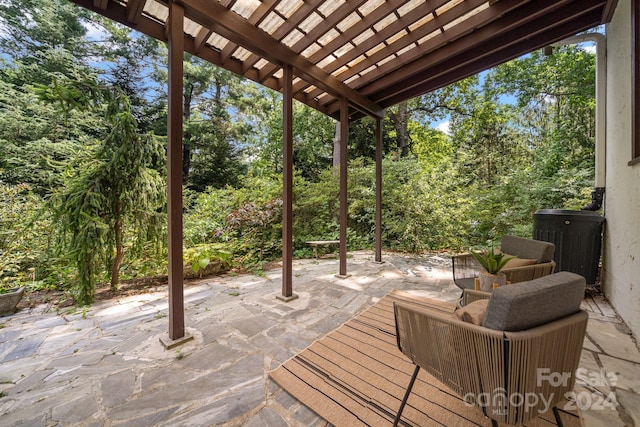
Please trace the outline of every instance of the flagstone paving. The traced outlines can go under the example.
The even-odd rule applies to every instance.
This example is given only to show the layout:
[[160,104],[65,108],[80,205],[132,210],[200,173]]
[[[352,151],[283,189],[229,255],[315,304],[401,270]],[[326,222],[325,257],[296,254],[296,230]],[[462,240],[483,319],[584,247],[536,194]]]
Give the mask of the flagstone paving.
[[[185,287],[185,322],[193,340],[172,350],[165,350],[159,340],[168,333],[167,291],[132,296],[98,303],[87,309],[60,309],[43,305],[0,319],[0,426],[205,426],[212,425],[262,427],[283,426],[326,426],[325,422],[270,380],[267,373],[396,288],[452,302],[459,297],[460,291],[452,282],[449,259],[446,255],[412,256],[384,254],[384,264],[374,263],[372,252],[353,252],[348,261],[349,278],[335,278],[338,267],[337,259],[299,260],[294,262],[294,291],[300,298],[286,303],[275,298],[281,291],[281,270],[272,270],[261,277],[252,275],[224,276],[205,279]],[[586,426],[640,426],[640,352],[628,329],[602,297],[585,298],[584,306],[591,314],[582,357],[579,384],[576,389],[576,406],[581,407]]]

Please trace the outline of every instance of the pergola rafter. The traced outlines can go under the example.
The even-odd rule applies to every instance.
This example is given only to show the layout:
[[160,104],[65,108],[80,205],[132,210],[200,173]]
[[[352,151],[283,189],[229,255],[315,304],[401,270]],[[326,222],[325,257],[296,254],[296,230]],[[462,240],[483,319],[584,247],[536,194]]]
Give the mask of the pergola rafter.
[[[610,19],[617,0],[227,0],[176,0],[185,10],[185,47],[186,51],[277,91],[282,91],[283,66],[290,65],[294,74],[292,97],[339,120],[340,97],[349,100],[351,118],[378,114],[386,107],[432,90],[533,50],[606,22]],[[161,40],[167,40],[168,0],[69,0]],[[455,66],[442,71],[444,63]]]
[[271,38],[264,37],[264,32],[258,28],[250,24],[235,13],[214,1],[206,0],[181,0],[186,15],[196,22],[213,30],[246,49],[257,53],[272,63],[277,63],[280,67],[286,64],[293,66],[295,74],[310,81],[315,85],[338,96],[345,97],[351,101],[351,105],[367,114],[376,116],[380,114],[383,109],[336,78],[297,54],[293,50]]

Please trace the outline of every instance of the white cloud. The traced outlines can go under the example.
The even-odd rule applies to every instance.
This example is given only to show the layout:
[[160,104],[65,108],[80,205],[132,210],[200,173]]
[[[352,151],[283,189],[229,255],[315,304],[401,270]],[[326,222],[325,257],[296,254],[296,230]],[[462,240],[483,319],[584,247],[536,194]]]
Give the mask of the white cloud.
[[83,22],[83,25],[87,31],[85,36],[88,40],[95,41],[104,40],[108,38],[108,33],[100,26],[92,22]]
[[437,125],[436,129],[439,130],[447,135],[451,135],[450,128],[450,121],[445,121]]

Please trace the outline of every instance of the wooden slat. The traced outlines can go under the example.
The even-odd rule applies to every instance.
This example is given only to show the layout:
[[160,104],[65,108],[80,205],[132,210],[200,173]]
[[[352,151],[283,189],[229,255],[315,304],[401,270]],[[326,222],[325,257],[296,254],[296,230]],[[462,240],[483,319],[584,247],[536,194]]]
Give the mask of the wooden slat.
[[[514,44],[523,39],[529,38],[538,33],[546,31],[551,21],[559,24],[571,20],[578,13],[598,7],[599,0],[585,0],[579,4],[570,0],[540,0],[517,9],[505,17],[479,29],[467,37],[460,37],[471,29],[463,26],[450,30],[456,38],[453,42],[447,37],[435,38],[423,44],[421,48],[407,54],[402,69],[383,66],[385,72],[394,71],[388,76],[392,80],[398,73],[402,72],[405,78],[419,70],[436,65],[441,62],[453,57],[452,52],[458,52],[458,55],[465,52],[474,52],[474,58],[478,48],[492,51],[496,49],[496,39],[502,40],[500,48]],[[365,93],[369,91],[379,93],[384,86],[384,82],[367,86]],[[431,52],[429,64],[424,61],[424,52]],[[501,0],[494,8],[505,3]],[[406,66],[409,60],[414,60],[410,65]],[[470,20],[469,24],[474,24],[476,20]],[[443,49],[434,50],[443,45]],[[491,8],[492,14],[497,10]],[[354,82],[355,87],[360,85]]]
[[[358,86],[367,80],[363,78],[350,83],[355,87],[359,87],[359,91],[370,96],[384,106],[393,105],[389,99],[393,98],[393,104],[412,97],[425,88],[427,81],[438,78],[439,74],[434,73],[434,69],[445,63],[450,65],[441,68],[443,74],[457,77],[462,74],[451,68],[452,61],[461,61],[472,65],[472,74],[512,58],[527,52],[527,47],[532,45],[532,40],[544,43],[554,39],[563,38],[578,31],[575,26],[581,27],[581,20],[574,18],[579,15],[590,21],[601,6],[599,0],[586,0],[582,2],[567,0],[559,1],[545,0],[525,5],[502,18],[464,37],[459,37],[453,42],[443,45],[444,37],[440,39],[436,36],[421,47],[425,52],[430,50],[435,46],[443,46],[426,55],[415,49],[404,54],[400,61],[385,63],[377,72],[385,77],[361,87]],[[503,61],[491,61],[489,66],[480,60],[485,56],[494,55]],[[337,111],[337,104],[325,105],[330,113]],[[503,4],[503,0],[492,7]],[[507,54],[510,48],[514,48],[511,53]],[[557,29],[558,33],[554,33],[552,29]],[[413,91],[414,85],[419,90]]]
[[[459,4],[408,34],[389,45],[384,49],[377,52],[355,66],[350,68],[348,72],[342,73],[339,78],[346,79],[366,69],[392,54],[401,50],[431,33],[441,27],[448,24],[456,19],[478,7],[487,0],[468,0]],[[383,42],[388,38],[422,18],[421,14],[410,14],[404,16],[395,23],[387,27],[358,47],[358,52],[365,51],[365,52]],[[331,68],[326,71],[333,72],[357,57],[355,53],[349,52],[338,60],[331,64]],[[441,0],[436,4],[430,9],[434,10],[448,2],[445,0]],[[507,3],[517,4],[523,0],[503,0]],[[448,37],[449,31],[443,33]]]
[[132,23],[135,24],[138,22],[142,14],[146,1],[147,0],[127,0],[127,20]]
[[[337,24],[352,13],[356,9],[363,4],[367,0],[352,0],[343,4],[339,7],[329,16],[323,20],[323,25],[317,26],[309,32],[304,37],[291,47],[294,52],[299,53],[303,51],[312,44],[321,36],[326,33],[329,29],[333,29]],[[273,72],[273,69],[267,68],[263,70],[266,73]]]
[[[506,45],[499,50],[493,49],[486,45],[477,47],[466,56],[459,55],[442,62],[437,63],[432,67],[423,63],[424,69],[412,76],[405,75],[404,85],[395,84],[383,90],[378,89],[375,94],[378,102],[383,101],[381,105],[393,105],[401,99],[410,99],[423,91],[426,87],[437,88],[454,82],[446,76],[453,70],[456,76],[469,76],[502,63],[507,60],[516,58],[529,51],[534,50],[582,31],[590,27],[579,21],[563,22],[560,17],[549,17],[549,19],[560,23],[554,28],[540,28],[538,34],[523,34],[522,29],[517,27],[514,31],[521,37],[517,43]],[[600,11],[596,9],[591,11],[587,16],[597,19]]]
[[[320,0],[312,0],[306,2],[299,8],[288,18],[285,21],[271,36],[275,40],[280,41],[284,38],[312,13],[317,10],[318,6],[320,6],[321,2]],[[279,68],[271,64],[260,70],[260,74],[266,78],[270,77]],[[255,64],[262,56],[254,54],[247,59],[251,64]]]
[[[351,27],[346,31],[328,43],[320,50],[308,58],[311,62],[316,63],[335,51],[361,34],[368,28],[372,28],[381,20],[409,1],[410,0],[389,0],[370,13],[359,22]],[[301,52],[308,47],[307,45]],[[445,0],[437,0],[441,2]]]
[[109,2],[109,0],[93,0],[93,4],[95,8],[99,9],[104,10],[106,9]]
[[[255,26],[258,26],[278,4],[278,0],[265,0],[260,4],[252,14],[248,20],[249,23]],[[253,54],[244,61],[243,68],[243,72],[249,69],[262,58],[257,55]],[[238,46],[234,43],[230,42],[231,45]]]
[[[531,1],[528,18],[519,21],[520,33],[514,31],[512,7],[526,4],[526,0],[503,0],[492,2],[480,19],[475,15],[447,29],[447,23],[473,9],[479,0],[466,0],[441,13],[435,13],[436,9],[454,0],[429,0],[402,17],[395,11],[409,0],[387,0],[323,47],[306,59],[300,57],[300,53],[353,12],[360,14],[359,8],[366,0],[348,0],[325,18],[321,24],[310,30],[290,50],[279,42],[328,0],[307,0],[277,29],[272,38],[257,28],[282,0],[263,0],[247,20],[229,10],[236,1],[180,0],[185,9],[185,16],[205,27],[194,37],[184,34],[184,50],[278,91],[282,84],[273,74],[286,64],[291,65],[298,80],[292,89],[293,97],[320,111],[339,119],[339,99],[344,97],[357,111],[349,111],[353,119],[368,114],[380,117],[382,108],[440,87],[549,43],[583,29],[610,21],[618,0],[559,0],[554,2],[556,9],[548,7],[548,0]],[[145,0],[129,0],[125,2],[102,0],[70,0],[75,3],[158,39],[166,41],[166,24],[144,14]],[[397,40],[335,77],[331,74],[376,45],[382,43],[402,29],[431,14],[435,20],[406,33]],[[392,13],[397,20],[357,45],[351,41]],[[419,37],[430,30],[440,28],[442,34],[390,60],[390,56],[413,45]],[[314,65],[348,44],[355,46],[323,69]],[[214,32],[229,40],[221,52],[205,43]],[[240,46],[253,53],[242,62],[233,56]],[[254,66],[262,59],[269,61],[258,70]],[[493,35],[482,34],[482,29],[492,28]],[[453,66],[444,73],[440,71],[445,63]],[[557,20],[561,21],[566,31],[559,30]],[[165,6],[169,0],[156,0]],[[304,92],[312,84],[315,90]],[[368,71],[364,76],[357,76],[363,70]]]
[[194,42],[194,48],[196,52],[200,53],[203,49],[205,47],[206,41],[210,38],[213,33],[213,31],[207,28],[203,27],[202,27],[196,36]]
[[[260,55],[274,63],[283,64],[289,64],[294,68],[295,74],[337,96],[345,97],[351,101],[351,105],[369,114],[376,116],[381,116],[381,108],[349,87],[333,76],[326,73],[282,44],[276,42],[265,33],[237,15],[216,3],[205,0],[182,0],[186,11],[193,20],[212,29],[226,38]],[[220,29],[226,30],[223,35]]]

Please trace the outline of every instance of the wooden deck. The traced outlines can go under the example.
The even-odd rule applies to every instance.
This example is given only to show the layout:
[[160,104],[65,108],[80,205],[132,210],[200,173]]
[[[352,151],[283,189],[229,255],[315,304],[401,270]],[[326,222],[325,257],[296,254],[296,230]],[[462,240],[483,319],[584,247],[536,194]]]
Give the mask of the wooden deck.
[[[397,350],[393,312],[393,300],[403,299],[402,293],[393,292],[357,317],[349,321],[273,371],[268,374],[287,391],[334,426],[369,426],[390,425],[395,416],[415,366]],[[421,370],[402,416],[401,424],[411,426],[490,426],[491,422],[479,409],[465,405],[464,401],[446,386]],[[561,411],[564,425],[574,427],[583,425],[577,412]],[[550,412],[526,424],[530,426],[554,426],[553,416]],[[439,311],[452,312],[454,305],[432,300]]]

